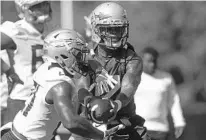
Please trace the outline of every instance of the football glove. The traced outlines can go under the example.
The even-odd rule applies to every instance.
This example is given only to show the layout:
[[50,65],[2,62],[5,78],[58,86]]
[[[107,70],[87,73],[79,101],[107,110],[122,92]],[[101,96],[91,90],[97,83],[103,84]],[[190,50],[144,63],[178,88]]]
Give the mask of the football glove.
[[105,131],[104,134],[104,140],[124,140],[129,139],[129,135],[119,135],[116,133],[120,130],[125,128],[125,126],[121,124],[119,125],[118,125],[110,129]]

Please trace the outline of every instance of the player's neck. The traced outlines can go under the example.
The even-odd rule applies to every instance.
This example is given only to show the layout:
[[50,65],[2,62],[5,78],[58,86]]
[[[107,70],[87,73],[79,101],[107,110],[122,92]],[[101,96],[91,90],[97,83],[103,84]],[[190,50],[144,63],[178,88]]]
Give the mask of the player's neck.
[[111,50],[105,47],[106,46],[99,45],[98,50],[98,54],[104,57],[112,57],[114,52],[112,51],[114,50]]
[[156,69],[152,70],[153,71],[148,71],[143,69],[144,73],[145,73],[151,76],[154,76],[155,72],[156,74]]

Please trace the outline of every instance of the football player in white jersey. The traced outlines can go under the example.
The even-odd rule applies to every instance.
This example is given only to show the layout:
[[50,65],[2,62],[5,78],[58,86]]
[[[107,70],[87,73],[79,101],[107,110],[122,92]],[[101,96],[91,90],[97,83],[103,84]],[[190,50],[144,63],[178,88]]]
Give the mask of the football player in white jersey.
[[0,51],[0,55],[1,67],[0,85],[1,92],[0,93],[0,97],[1,101],[0,106],[1,122],[1,126],[5,124],[7,122],[6,113],[7,104],[8,94],[8,90],[7,77],[6,72],[9,70],[10,66],[10,65],[7,53],[4,49],[3,51]]
[[85,41],[80,34],[72,30],[66,29],[60,29],[51,33],[45,38],[44,53],[43,58],[45,62],[38,69],[33,76],[34,83],[34,87],[29,98],[27,100],[25,105],[23,109],[18,112],[13,121],[11,129],[5,133],[3,133],[2,140],[29,140],[33,139],[38,140],[48,140],[53,137],[53,133],[58,126],[61,121],[66,128],[71,132],[87,138],[94,139],[110,139],[111,136],[114,137],[116,131],[119,130],[119,126],[103,132],[92,126],[92,124],[86,119],[78,115],[75,110],[75,104],[73,98],[77,91],[76,81],[81,75],[85,75],[86,70],[84,70],[84,66],[86,66],[84,59],[86,57],[86,53],[84,53],[86,49]]
[[11,77],[12,81],[10,95],[8,99],[8,120],[12,121],[15,115],[24,105],[25,101],[29,96],[30,90],[33,84],[32,77],[33,73],[36,69],[43,61],[41,57],[43,44],[42,35],[44,28],[46,22],[50,21],[52,12],[51,9],[50,2],[43,0],[15,0],[15,4],[21,20],[14,22],[6,21],[0,26],[1,38],[1,49],[7,49],[10,58],[11,68],[7,73]]

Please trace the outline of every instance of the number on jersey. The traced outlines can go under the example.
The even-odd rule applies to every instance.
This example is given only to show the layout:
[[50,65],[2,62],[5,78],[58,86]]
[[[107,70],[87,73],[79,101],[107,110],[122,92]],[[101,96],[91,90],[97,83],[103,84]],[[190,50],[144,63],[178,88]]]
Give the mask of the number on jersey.
[[38,66],[42,64],[43,62],[42,56],[43,54],[43,45],[36,44],[38,45],[33,45],[32,48],[32,73],[33,73],[37,70]]
[[38,89],[39,86],[37,85],[35,86],[34,87],[31,92],[31,94],[28,100],[26,101],[25,106],[22,111],[22,113],[25,117],[29,114],[28,113],[31,109],[33,107],[34,101],[36,97],[36,93]]

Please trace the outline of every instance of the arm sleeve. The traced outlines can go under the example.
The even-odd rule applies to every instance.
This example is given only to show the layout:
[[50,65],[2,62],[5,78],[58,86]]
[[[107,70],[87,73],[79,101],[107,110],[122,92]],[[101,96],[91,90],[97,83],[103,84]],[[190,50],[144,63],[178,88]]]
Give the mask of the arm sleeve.
[[130,101],[134,95],[141,80],[142,68],[143,67],[142,60],[141,58],[136,56],[137,57],[132,58],[132,60],[127,64],[126,73],[124,76],[122,81],[120,94],[118,95],[116,99],[121,101],[122,103],[122,107],[125,107]]
[[6,70],[7,72],[10,68],[10,63],[8,55],[6,51],[4,50],[3,49],[0,53],[1,65],[1,69],[2,73],[6,73]]
[[7,35],[6,34],[1,32],[1,50],[10,49],[16,50],[14,49],[16,49],[16,45],[12,39],[13,38],[11,38]]
[[169,86],[169,94],[168,96],[169,100],[168,98],[169,102],[169,109],[170,109],[174,124],[175,127],[181,127],[186,125],[182,110],[180,102],[180,99],[178,94],[176,88],[175,84],[172,78],[171,79],[171,84]]

